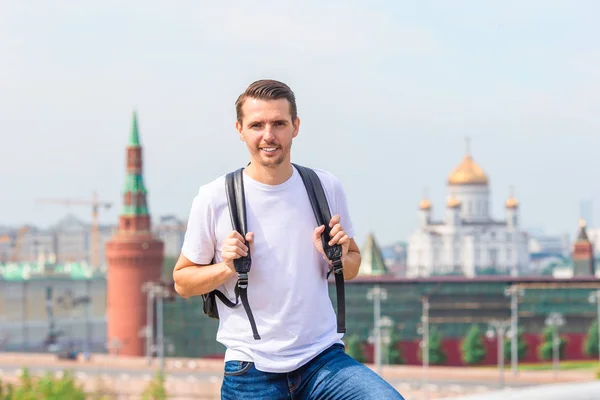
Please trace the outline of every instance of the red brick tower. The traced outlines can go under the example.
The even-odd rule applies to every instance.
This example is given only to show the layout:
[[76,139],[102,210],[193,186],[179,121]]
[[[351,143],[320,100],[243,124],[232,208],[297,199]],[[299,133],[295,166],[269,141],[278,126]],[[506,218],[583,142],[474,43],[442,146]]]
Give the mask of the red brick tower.
[[160,282],[163,259],[163,242],[154,237],[151,231],[151,222],[146,199],[147,193],[143,180],[142,149],[140,145],[137,120],[137,116],[134,112],[131,134],[126,151],[127,159],[127,171],[123,195],[124,204],[119,220],[119,230],[106,246],[106,255],[108,263],[107,284],[107,341],[112,344],[110,351],[122,355],[142,356],[145,352],[145,340],[141,333],[146,325],[146,294],[142,292],[142,286],[146,281]]
[[594,253],[593,246],[587,235],[585,220],[580,220],[580,232],[573,246],[572,258],[573,262],[573,272],[574,276],[595,276]]

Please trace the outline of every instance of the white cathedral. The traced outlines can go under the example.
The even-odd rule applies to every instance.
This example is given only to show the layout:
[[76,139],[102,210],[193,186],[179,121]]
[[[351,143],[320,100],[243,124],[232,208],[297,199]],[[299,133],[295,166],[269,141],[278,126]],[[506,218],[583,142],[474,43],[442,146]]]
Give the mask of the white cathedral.
[[494,220],[490,214],[490,193],[488,176],[467,151],[463,160],[449,175],[447,183],[448,190],[444,220],[433,220],[431,201],[426,197],[420,202],[418,211],[419,227],[410,237],[407,250],[407,278],[425,277],[436,275],[460,275],[471,277],[479,275],[486,271],[494,271],[499,274],[517,276],[529,269],[529,256],[527,235],[519,229],[518,211],[519,203],[512,194],[505,202],[505,221]]

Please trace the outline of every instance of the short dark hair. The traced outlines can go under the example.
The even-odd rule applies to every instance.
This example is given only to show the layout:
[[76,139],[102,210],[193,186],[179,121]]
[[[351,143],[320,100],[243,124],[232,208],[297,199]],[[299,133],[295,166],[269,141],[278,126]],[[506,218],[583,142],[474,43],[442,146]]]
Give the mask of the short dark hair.
[[275,80],[258,80],[249,85],[245,91],[238,98],[235,104],[237,118],[238,122],[242,123],[243,116],[242,107],[247,98],[251,98],[265,100],[275,100],[283,98],[287,99],[290,107],[290,111],[292,122],[296,120],[297,116],[297,109],[294,92],[285,84]]

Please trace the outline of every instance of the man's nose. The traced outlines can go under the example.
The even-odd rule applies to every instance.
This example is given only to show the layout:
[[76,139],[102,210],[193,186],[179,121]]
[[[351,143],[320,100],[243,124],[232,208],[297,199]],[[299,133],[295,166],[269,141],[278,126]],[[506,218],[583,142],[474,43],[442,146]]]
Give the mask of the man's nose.
[[272,125],[268,124],[267,124],[264,131],[264,135],[263,135],[265,139],[272,139],[275,137],[274,134],[274,129]]

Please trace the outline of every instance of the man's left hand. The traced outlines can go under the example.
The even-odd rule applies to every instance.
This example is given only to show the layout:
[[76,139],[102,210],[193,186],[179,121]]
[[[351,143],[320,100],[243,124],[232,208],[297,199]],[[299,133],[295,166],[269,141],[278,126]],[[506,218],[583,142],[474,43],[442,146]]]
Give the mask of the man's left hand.
[[[331,227],[329,245],[331,246],[338,244],[342,246],[342,261],[348,252],[350,243],[350,239],[344,231],[340,223],[340,215],[334,215],[329,222],[330,229]],[[331,261],[327,257],[324,252],[321,240],[321,235],[326,226],[322,225],[315,229],[313,237],[315,246],[324,259],[331,265]]]

